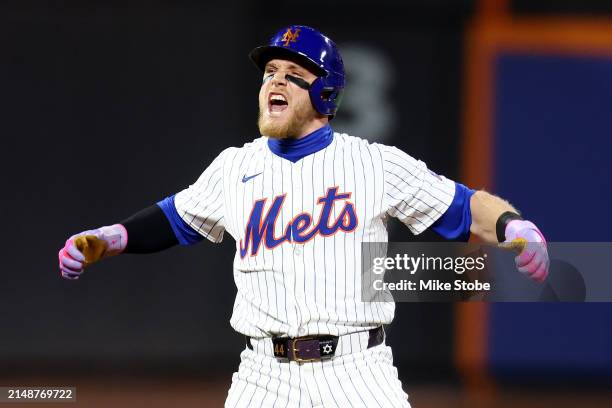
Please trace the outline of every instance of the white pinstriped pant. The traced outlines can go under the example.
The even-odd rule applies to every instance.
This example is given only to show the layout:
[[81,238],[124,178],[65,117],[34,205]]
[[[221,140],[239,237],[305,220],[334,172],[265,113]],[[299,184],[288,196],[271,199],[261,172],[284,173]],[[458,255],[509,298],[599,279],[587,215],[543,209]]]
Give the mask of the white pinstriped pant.
[[225,408],[260,407],[280,408],[295,407],[307,407],[344,408],[348,407],[381,408],[395,407],[410,408],[407,395],[403,390],[397,375],[397,370],[393,365],[391,348],[383,344],[367,349],[368,331],[340,337],[335,355],[332,359],[319,362],[301,363],[278,360],[273,355],[272,339],[251,339],[253,350],[246,348],[241,354],[241,361],[238,371],[232,375],[232,384],[225,403]]

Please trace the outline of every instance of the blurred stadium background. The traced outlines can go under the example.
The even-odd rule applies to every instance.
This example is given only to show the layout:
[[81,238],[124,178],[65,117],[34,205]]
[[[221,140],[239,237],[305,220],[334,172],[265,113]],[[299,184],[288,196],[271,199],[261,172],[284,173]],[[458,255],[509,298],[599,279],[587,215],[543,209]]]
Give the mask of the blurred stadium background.
[[[0,385],[77,385],[77,406],[221,407],[245,340],[228,326],[235,290],[231,273],[234,244],[229,236],[218,246],[207,243],[148,256],[122,256],[94,266],[78,283],[59,279],[56,253],[69,235],[87,228],[112,223],[189,185],[223,148],[257,138],[256,119],[260,75],[247,58],[248,51],[288,23],[313,25],[340,44],[348,71],[347,93],[334,126],[337,130],[400,147],[447,177],[505,196],[540,225],[550,241],[612,241],[612,169],[612,1],[562,0],[479,1],[475,0],[281,1],[81,1],[37,2],[25,0],[0,2],[0,95],[4,197],[3,276],[0,286]],[[548,304],[401,304],[387,334],[399,372],[414,407],[612,407],[612,308],[610,304]],[[391,240],[413,240],[407,229],[393,225]],[[419,240],[437,240],[436,235],[426,234]],[[602,265],[602,273],[610,273],[611,265]]]

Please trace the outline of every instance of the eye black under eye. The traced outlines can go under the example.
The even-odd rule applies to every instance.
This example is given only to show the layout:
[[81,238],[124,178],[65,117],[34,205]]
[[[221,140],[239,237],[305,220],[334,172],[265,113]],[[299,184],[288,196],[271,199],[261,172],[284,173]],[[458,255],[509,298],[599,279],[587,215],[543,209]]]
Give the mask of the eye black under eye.
[[287,74],[286,77],[287,80],[293,83],[299,87],[305,90],[309,90],[311,86],[308,82],[301,78],[299,78],[289,74]]

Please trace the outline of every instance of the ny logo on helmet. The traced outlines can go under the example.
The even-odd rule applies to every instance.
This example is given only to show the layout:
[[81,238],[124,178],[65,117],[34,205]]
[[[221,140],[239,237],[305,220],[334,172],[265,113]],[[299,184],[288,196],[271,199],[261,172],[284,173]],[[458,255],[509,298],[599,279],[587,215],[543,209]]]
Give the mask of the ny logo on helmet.
[[283,46],[288,47],[290,42],[296,42],[299,35],[301,29],[297,27],[294,33],[291,29],[292,28],[288,28],[286,32],[284,34],[282,38],[282,42],[283,40],[284,42]]

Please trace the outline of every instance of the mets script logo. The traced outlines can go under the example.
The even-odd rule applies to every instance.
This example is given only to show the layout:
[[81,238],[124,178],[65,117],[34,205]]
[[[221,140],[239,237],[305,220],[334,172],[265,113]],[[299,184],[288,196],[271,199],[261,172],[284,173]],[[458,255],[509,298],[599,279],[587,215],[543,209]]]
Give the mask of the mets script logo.
[[283,46],[288,47],[290,42],[296,42],[299,35],[301,29],[297,27],[294,33],[291,29],[292,28],[288,28],[286,32],[284,34],[282,38],[282,42],[283,40],[284,42]]
[[[321,206],[318,219],[315,225],[313,216],[306,212],[300,213],[287,223],[284,229],[284,233],[279,237],[274,236],[276,222],[282,208],[286,194],[276,196],[264,217],[263,212],[267,198],[255,201],[246,227],[244,238],[240,240],[240,255],[242,259],[246,256],[250,245],[250,256],[256,256],[262,243],[270,250],[285,242],[305,243],[317,235],[330,236],[340,231],[351,232],[356,229],[358,222],[354,204],[349,201],[352,193],[344,193],[338,194],[338,186],[328,189],[325,196],[318,198],[317,203]],[[344,206],[335,220],[330,219],[335,205],[344,202]]]

